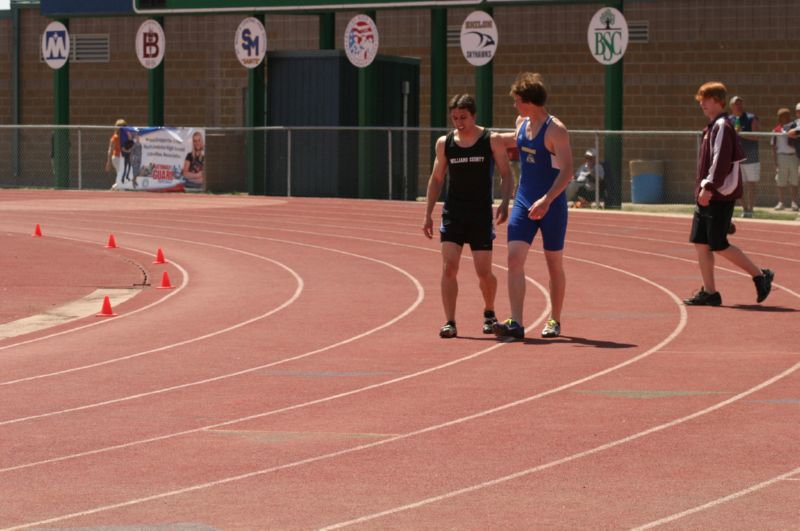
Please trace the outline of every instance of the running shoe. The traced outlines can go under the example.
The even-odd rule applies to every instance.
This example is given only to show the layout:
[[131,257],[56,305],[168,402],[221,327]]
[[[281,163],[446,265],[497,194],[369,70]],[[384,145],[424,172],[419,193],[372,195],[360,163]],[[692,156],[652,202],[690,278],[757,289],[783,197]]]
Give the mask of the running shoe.
[[757,291],[757,302],[760,303],[766,299],[770,292],[772,283],[774,276],[774,272],[769,269],[761,269],[762,274],[753,278],[754,283]]
[[784,204],[782,202],[778,202],[776,206],[775,205],[774,210],[778,211],[782,211],[785,210]]
[[560,334],[560,323],[553,319],[549,319],[541,333],[541,337],[548,338],[558,337]]
[[524,339],[524,328],[518,323],[512,319],[508,319],[502,323],[496,322],[493,327],[494,334],[498,337],[510,337],[518,339]]
[[484,311],[484,320],[482,330],[484,334],[492,334],[494,325],[497,323],[497,319],[493,311]]
[[722,303],[721,295],[718,291],[712,294],[707,292],[701,286],[700,290],[691,297],[683,300],[685,305],[696,306],[720,306]]
[[448,321],[440,330],[439,334],[441,338],[453,338],[457,336],[456,322],[452,321]]

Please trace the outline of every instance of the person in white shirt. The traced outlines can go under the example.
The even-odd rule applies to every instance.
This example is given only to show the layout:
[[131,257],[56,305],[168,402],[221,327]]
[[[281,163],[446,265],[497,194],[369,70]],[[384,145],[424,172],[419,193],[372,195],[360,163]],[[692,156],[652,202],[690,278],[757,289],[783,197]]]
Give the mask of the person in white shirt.
[[777,186],[779,200],[774,209],[779,211],[785,209],[784,198],[788,199],[787,188],[790,193],[792,211],[798,211],[798,159],[795,149],[789,142],[789,137],[786,131],[791,127],[791,111],[787,108],[782,108],[777,111],[778,122],[773,131],[779,136],[773,136],[770,141],[773,151],[776,168],[775,178]]
[[602,201],[602,185],[604,177],[604,171],[602,165],[597,163],[597,157],[594,149],[587,149],[585,153],[585,161],[579,168],[575,175],[575,184],[577,188],[572,198],[574,201],[574,206],[579,208],[589,206],[598,199],[595,192],[596,184],[600,184],[600,198]]

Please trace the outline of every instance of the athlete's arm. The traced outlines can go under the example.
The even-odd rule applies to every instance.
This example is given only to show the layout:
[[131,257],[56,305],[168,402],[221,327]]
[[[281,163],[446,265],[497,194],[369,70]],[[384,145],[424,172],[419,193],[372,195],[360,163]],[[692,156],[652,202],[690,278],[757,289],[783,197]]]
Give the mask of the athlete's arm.
[[494,160],[501,177],[501,202],[494,217],[498,225],[504,223],[508,217],[508,207],[513,188],[513,179],[509,162],[507,155],[507,148],[503,139],[500,133],[492,133],[490,139]]
[[504,148],[508,149],[517,147],[516,139],[518,132],[520,124],[524,121],[524,117],[520,116],[517,116],[515,127],[515,132],[511,132],[495,133],[499,136],[503,143]]
[[436,143],[435,150],[436,154],[431,175],[429,179],[426,198],[427,202],[426,212],[423,227],[423,232],[427,238],[432,239],[433,233],[433,225],[432,216],[433,210],[442,190],[447,166],[447,162],[444,150],[446,136],[440,136]]
[[533,219],[541,219],[546,213],[552,201],[564,191],[572,179],[573,171],[572,153],[567,129],[560,121],[554,118],[552,123],[545,133],[545,147],[551,152],[554,165],[559,168],[559,173],[548,192],[534,203],[529,211],[529,216]]

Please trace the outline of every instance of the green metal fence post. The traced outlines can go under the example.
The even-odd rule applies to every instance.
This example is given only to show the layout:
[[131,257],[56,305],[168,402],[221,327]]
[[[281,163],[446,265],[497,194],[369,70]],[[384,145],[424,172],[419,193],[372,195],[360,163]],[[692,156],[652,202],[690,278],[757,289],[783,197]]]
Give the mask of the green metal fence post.
[[[604,125],[606,130],[613,131],[621,131],[623,127],[623,58],[614,64],[605,66],[605,108]],[[606,177],[606,197],[605,208],[621,209],[622,199],[622,136],[614,134],[605,139],[605,158],[609,173]],[[623,0],[611,0],[605,3],[623,12]]]
[[323,13],[319,15],[319,48],[322,50],[331,50],[335,49],[335,13],[332,12],[328,13]]
[[[493,60],[483,66],[475,67],[476,81],[476,94],[477,122],[481,125],[487,127],[493,127]],[[481,9],[491,16],[494,12],[489,6]]]
[[[447,10],[442,8],[431,9],[431,72],[430,127],[435,128],[446,129],[447,123]],[[430,147],[430,160],[432,165],[435,156],[435,143],[437,136],[434,132],[431,136]]]
[[[255,131],[251,129],[245,133],[247,167],[246,176],[248,193],[252,195],[266,195],[267,189],[265,170],[265,131]],[[248,83],[246,101],[246,126],[250,128],[257,128],[265,126],[265,60],[256,67],[248,70]],[[253,16],[265,24],[265,14],[261,13]]]
[[[366,67],[358,69],[358,127],[363,127],[375,125],[375,107],[377,100],[375,92],[375,85],[377,80],[376,71],[376,65],[373,63]],[[370,174],[372,155],[369,131],[358,131],[358,194],[360,198],[369,198],[374,196],[374,184]],[[376,11],[363,12],[377,23]]]
[[[164,57],[159,65],[154,68],[148,70],[148,124],[151,126],[163,126],[165,122],[164,115],[165,108],[164,105],[164,77],[166,56]],[[151,17],[160,25],[164,28],[164,17]]]
[[[69,184],[70,158],[69,128],[57,128],[53,131],[52,140],[52,162],[56,188],[67,188]],[[70,64],[68,60],[62,67],[54,71],[53,77],[54,83],[54,125],[69,125],[70,119],[70,91],[69,70]],[[58,20],[68,29],[70,24],[68,19]]]

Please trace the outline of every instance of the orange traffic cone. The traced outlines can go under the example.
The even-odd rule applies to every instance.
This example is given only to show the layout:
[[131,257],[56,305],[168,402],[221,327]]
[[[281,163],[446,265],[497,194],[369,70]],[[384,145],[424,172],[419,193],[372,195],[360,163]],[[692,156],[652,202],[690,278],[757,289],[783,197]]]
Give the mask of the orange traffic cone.
[[35,227],[34,234],[32,234],[36,237],[41,237],[42,235],[42,231],[40,226],[41,225],[37,223]]
[[105,296],[103,303],[102,308],[100,313],[96,314],[97,317],[105,317],[116,316],[117,314],[113,312],[110,301],[109,297]]
[[117,246],[114,235],[110,233],[108,240],[108,244],[107,242],[106,248],[117,248]]
[[167,271],[164,271],[162,276],[162,280],[161,285],[156,288],[157,289],[172,289],[176,286],[171,285],[170,279]]
[[163,252],[161,248],[157,249],[156,257],[153,263],[154,264],[165,264],[166,262]]

